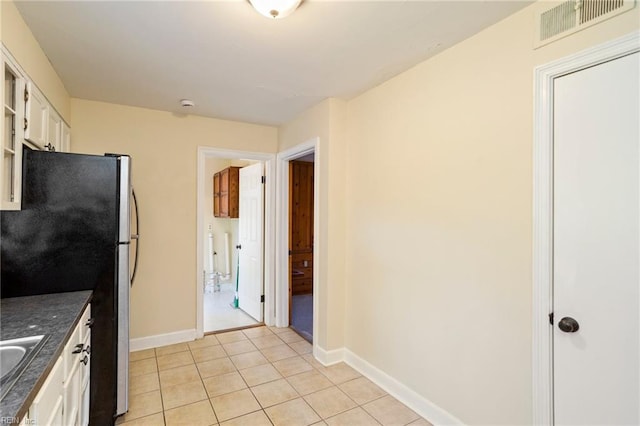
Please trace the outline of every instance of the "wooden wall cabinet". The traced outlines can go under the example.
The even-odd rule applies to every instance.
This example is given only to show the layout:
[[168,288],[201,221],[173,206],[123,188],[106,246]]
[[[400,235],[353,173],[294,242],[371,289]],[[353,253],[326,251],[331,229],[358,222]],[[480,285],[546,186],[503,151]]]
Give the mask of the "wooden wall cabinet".
[[214,217],[223,218],[239,218],[239,173],[240,167],[234,167],[232,166],[215,173],[213,179],[213,193],[214,191],[213,207]]

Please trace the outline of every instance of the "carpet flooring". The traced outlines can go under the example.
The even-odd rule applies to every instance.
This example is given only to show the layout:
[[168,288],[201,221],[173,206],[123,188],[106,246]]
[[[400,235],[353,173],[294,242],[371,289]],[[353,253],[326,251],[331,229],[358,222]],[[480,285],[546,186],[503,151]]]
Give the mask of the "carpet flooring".
[[307,295],[298,295],[292,297],[292,316],[291,327],[309,342],[312,342],[313,336],[313,294]]

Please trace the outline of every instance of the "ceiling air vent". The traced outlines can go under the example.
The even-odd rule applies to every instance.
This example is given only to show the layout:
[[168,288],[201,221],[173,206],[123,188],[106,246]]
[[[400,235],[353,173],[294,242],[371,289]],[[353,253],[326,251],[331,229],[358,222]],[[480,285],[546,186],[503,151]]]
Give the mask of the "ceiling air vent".
[[563,2],[540,2],[540,7],[536,15],[536,34],[535,47],[537,48],[596,24],[633,8],[635,0],[568,0]]

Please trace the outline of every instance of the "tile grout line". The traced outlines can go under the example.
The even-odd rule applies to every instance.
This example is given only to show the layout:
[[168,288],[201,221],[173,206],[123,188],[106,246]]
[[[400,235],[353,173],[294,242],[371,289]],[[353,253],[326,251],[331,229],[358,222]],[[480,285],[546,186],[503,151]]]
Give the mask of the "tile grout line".
[[[212,402],[207,389],[204,383],[204,380],[195,360],[191,346],[187,342],[187,347],[191,355],[194,362],[194,365],[202,386],[203,386],[208,401],[215,418],[218,425],[221,423]],[[227,355],[228,355],[225,350],[223,346],[220,344],[222,351]],[[215,340],[219,343],[218,339]],[[216,346],[215,344],[211,346]],[[164,425],[166,426],[166,421]]]
[[[271,424],[274,425],[272,420],[269,416],[265,409],[260,402],[252,389],[249,385],[246,380],[242,375],[238,369],[238,372],[243,381],[254,398],[257,402],[261,409],[258,411],[262,411]],[[264,355],[260,349],[256,347],[256,348],[261,355],[270,362]],[[243,331],[243,333],[251,342],[251,338],[248,336]],[[253,342],[251,343],[255,346]],[[250,414],[252,413],[247,413]],[[240,417],[242,416],[237,416]]]
[[158,363],[158,357],[156,349],[154,347],[154,356],[156,363],[158,378],[158,383],[160,394],[160,399],[161,403],[162,411],[161,410],[164,426],[166,426],[166,420],[164,402],[164,398],[162,390],[162,385],[160,379],[160,371]]

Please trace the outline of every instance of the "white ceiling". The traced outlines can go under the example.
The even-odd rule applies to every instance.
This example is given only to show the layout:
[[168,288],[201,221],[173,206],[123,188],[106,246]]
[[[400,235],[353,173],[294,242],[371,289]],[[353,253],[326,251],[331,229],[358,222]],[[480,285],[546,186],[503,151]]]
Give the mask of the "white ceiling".
[[17,0],[17,7],[61,78],[72,97],[185,113],[179,105],[180,99],[189,98],[197,105],[188,111],[199,115],[271,125],[284,124],[306,109],[328,97],[351,98],[480,31],[529,4],[523,1],[337,1],[307,0],[289,17],[279,20],[270,20],[260,15],[244,0],[214,1],[34,1]]

